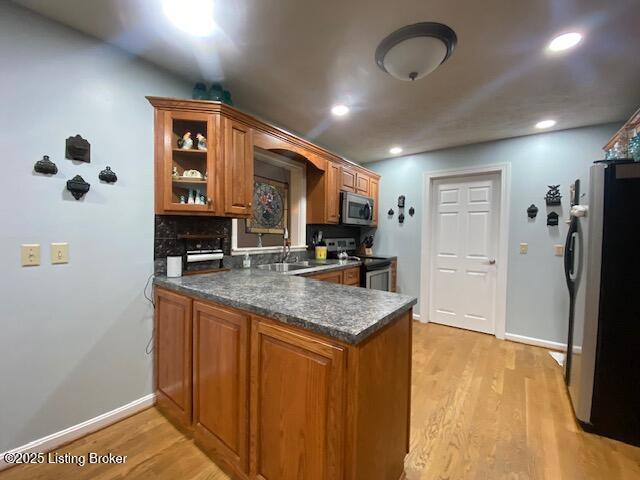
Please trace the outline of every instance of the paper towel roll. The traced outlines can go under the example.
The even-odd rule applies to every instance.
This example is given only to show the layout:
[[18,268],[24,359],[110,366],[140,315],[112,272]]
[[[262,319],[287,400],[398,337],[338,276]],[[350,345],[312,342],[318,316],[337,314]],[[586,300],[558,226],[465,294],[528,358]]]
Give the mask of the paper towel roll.
[[182,256],[167,256],[167,277],[182,277]]
[[223,253],[213,253],[209,254],[187,254],[187,262],[189,263],[206,261],[210,261],[223,259]]

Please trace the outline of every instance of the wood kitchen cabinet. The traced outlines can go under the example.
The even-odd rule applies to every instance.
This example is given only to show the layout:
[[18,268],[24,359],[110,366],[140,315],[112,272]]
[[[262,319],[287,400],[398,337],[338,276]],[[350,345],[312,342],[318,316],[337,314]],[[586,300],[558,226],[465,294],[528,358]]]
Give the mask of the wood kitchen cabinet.
[[397,292],[397,259],[393,259],[391,260],[390,271],[390,282],[391,280],[390,291],[393,292]]
[[340,188],[341,168],[338,163],[327,160],[325,164],[325,170],[323,171],[309,166],[307,173],[307,223],[312,224],[335,224],[339,223],[340,217],[339,213],[340,203]]
[[361,194],[359,195],[369,196],[370,190],[370,179],[369,175],[357,171],[356,178],[356,193]]
[[375,178],[370,178],[369,187],[369,195],[373,200],[373,226],[378,226],[379,199],[379,180]]
[[157,407],[168,418],[182,431],[189,431],[191,427],[192,407],[192,300],[188,297],[160,289],[155,290],[155,375]]
[[335,270],[327,272],[304,275],[308,278],[316,280],[339,284],[354,286],[360,286],[360,267],[353,267],[340,270]]
[[223,172],[224,192],[224,213],[233,217],[248,217],[251,213],[254,179],[253,169],[254,163],[252,133],[251,128],[244,124],[224,117],[223,121],[224,131],[224,147],[223,151],[224,163]]
[[[340,220],[340,190],[368,196],[377,195],[377,185],[371,185],[380,178],[373,172],[353,164],[314,144],[220,102],[154,97],[146,97],[154,107],[155,193],[155,214],[202,215],[247,218],[251,216],[254,179],[254,149],[268,150],[307,164],[307,222],[313,224],[338,224]],[[180,142],[188,131],[191,135],[192,144],[185,148]],[[198,147],[197,134],[206,136],[206,149]]]
[[249,377],[248,366],[249,331],[250,316],[237,311],[202,302],[196,301],[193,307],[194,349],[193,356],[193,429],[195,442],[204,450],[215,456],[226,470],[243,474],[248,472],[248,416],[249,412],[248,381]]
[[344,434],[345,365],[346,357],[345,348],[324,339],[282,327],[269,319],[256,318],[252,332],[251,369],[251,427],[252,431],[251,478],[270,480],[321,480],[342,478],[344,453],[342,448],[335,447],[342,445]]
[[[155,351],[157,408],[235,480],[400,480],[404,478],[404,459],[409,446],[412,310],[408,310],[356,345],[244,311],[155,287],[156,347]],[[337,272],[350,277],[351,268]]]
[[341,170],[341,180],[340,189],[344,191],[356,193],[356,173],[354,169],[344,166],[343,166]]
[[[253,131],[251,126],[228,116],[230,112],[218,102],[208,102],[148,97],[155,109],[155,214],[211,215],[244,218],[251,216],[253,188]],[[191,135],[192,146],[185,148],[179,143],[188,131]],[[199,133],[206,137],[206,149],[197,149]]]
[[[214,116],[210,114],[175,110],[158,110],[156,114],[156,193],[155,198],[156,212],[190,213],[201,214],[214,212],[215,182],[217,177],[216,166],[215,149],[200,150],[196,148],[180,148],[179,143],[187,132],[191,134],[193,145],[197,144],[196,134],[201,134],[213,140],[218,133]],[[202,204],[189,203],[195,191],[199,202],[203,198]]]

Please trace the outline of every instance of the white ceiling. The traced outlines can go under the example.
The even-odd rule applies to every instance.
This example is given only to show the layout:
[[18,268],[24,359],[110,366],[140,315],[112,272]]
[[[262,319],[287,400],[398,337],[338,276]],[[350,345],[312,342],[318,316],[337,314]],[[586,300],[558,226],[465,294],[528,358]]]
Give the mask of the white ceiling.
[[[640,104],[640,1],[634,0],[214,0],[218,32],[209,38],[194,38],[177,30],[163,14],[161,0],[15,0],[19,4],[139,55],[162,67],[192,80],[222,80],[231,91],[237,106],[298,133],[350,159],[363,163],[389,157],[389,146],[400,145],[409,153],[535,133],[534,124],[545,117],[558,120],[556,130],[626,119]],[[374,61],[374,50],[382,38],[401,26],[421,21],[439,21],[452,27],[458,35],[458,45],[451,59],[428,77],[413,83],[398,81],[379,70]],[[577,49],[552,56],[544,48],[554,35],[575,29],[586,36]],[[331,117],[330,107],[337,102],[351,105],[351,114],[341,118]]]

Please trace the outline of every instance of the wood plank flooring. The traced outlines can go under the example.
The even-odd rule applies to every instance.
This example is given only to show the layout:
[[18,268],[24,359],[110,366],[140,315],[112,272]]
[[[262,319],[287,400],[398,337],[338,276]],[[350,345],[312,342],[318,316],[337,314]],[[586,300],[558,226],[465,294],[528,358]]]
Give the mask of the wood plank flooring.
[[[491,336],[432,324],[427,325],[415,323],[412,398],[411,450],[405,462],[408,480],[456,479],[484,479],[623,480],[640,479],[640,449],[611,440],[582,432],[573,420],[560,369],[544,349],[498,340]],[[94,465],[81,467],[59,464],[18,466],[0,473],[0,480],[32,479],[168,479],[225,480],[229,478],[153,408],[56,450],[61,454],[67,452],[78,455],[94,452],[127,455],[127,462],[121,465]]]

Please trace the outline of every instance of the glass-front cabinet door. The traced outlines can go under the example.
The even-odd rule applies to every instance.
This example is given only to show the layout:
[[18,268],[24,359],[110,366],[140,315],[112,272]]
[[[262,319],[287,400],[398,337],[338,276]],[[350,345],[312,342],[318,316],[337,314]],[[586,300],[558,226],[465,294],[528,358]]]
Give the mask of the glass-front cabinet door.
[[215,150],[214,121],[213,115],[202,113],[171,111],[164,111],[164,209],[171,211],[208,212],[214,211],[214,186],[215,178],[214,158]]

